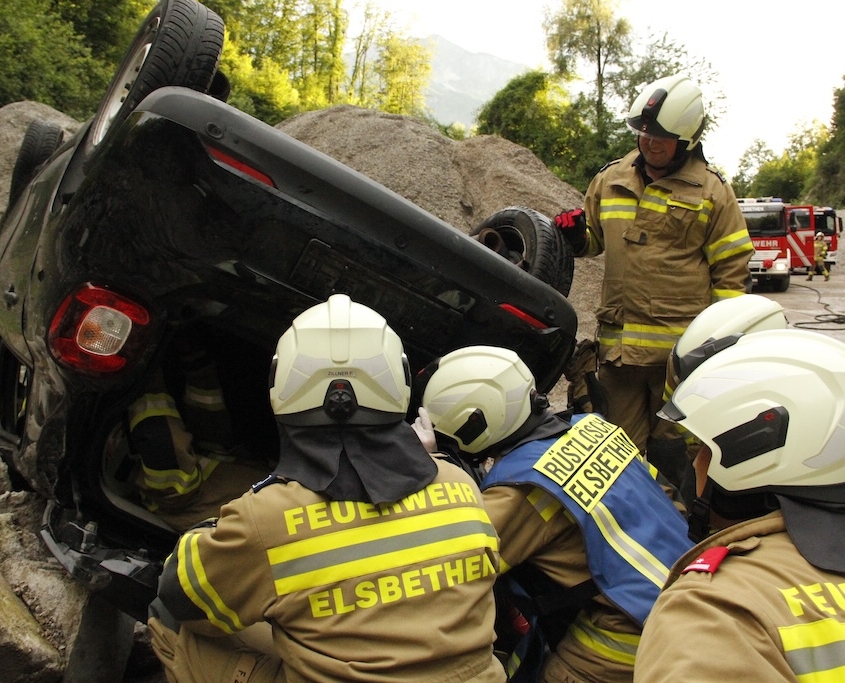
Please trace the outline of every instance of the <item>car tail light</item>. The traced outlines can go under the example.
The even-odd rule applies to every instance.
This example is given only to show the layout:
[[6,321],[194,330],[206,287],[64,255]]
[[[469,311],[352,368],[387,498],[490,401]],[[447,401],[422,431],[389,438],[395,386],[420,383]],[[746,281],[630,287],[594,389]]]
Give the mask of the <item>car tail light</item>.
[[235,169],[271,187],[277,187],[271,177],[255,168],[231,156],[212,146],[206,145],[206,149],[213,158],[222,164]]
[[548,327],[546,324],[523,311],[510,304],[500,304],[500,308],[532,326],[538,329],[547,329]]
[[146,338],[150,322],[149,312],[142,306],[106,288],[86,284],[65,299],[59,307],[51,322],[48,339],[51,350],[59,363],[75,369],[100,373],[114,372],[123,368],[129,359]]

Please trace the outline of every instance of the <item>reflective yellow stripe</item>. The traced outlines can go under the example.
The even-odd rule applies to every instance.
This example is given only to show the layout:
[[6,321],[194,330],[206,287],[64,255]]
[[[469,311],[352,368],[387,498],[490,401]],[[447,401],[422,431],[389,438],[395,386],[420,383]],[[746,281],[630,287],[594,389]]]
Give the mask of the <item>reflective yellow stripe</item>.
[[603,198],[600,203],[600,221],[615,219],[632,220],[636,217],[637,203],[637,199],[629,198],[612,197],[610,198]]
[[598,502],[593,510],[592,517],[602,535],[611,547],[644,577],[660,588],[664,585],[669,573],[669,568],[631,536],[624,532],[611,512],[604,503]]
[[750,252],[754,249],[746,229],[742,229],[726,236],[704,247],[705,255],[709,264],[712,265],[720,261],[744,252]]
[[602,658],[630,666],[634,665],[637,648],[640,641],[639,635],[614,632],[598,628],[584,618],[580,613],[570,628],[570,633],[587,648],[597,653]]
[[180,418],[180,414],[176,408],[173,398],[167,393],[158,393],[156,394],[146,394],[132,404],[129,409],[130,421],[130,431],[134,429],[139,423],[145,419],[162,416]]
[[668,192],[662,191],[652,186],[648,186],[644,191],[639,203],[641,207],[656,212],[665,214],[667,211],[667,200],[670,195]]
[[598,336],[599,343],[604,346],[614,346],[620,339],[623,345],[640,347],[671,348],[677,341],[686,329],[686,327],[676,326],[672,327],[635,324],[626,323],[622,329],[602,323]]
[[244,626],[235,611],[229,608],[211,585],[205,572],[199,553],[198,543],[200,534],[196,532],[187,532],[179,541],[177,554],[178,558],[177,573],[180,585],[185,593],[194,604],[205,613],[210,622],[225,632],[230,634],[242,630]]
[[734,290],[716,289],[711,290],[711,302],[715,303],[717,301],[730,298],[735,298],[746,293],[743,291]]
[[269,549],[267,553],[274,574],[277,595],[283,595],[349,579],[397,569],[482,548],[498,549],[498,539],[485,511],[474,506],[447,509],[407,518],[401,518],[325,534]]
[[208,458],[201,458],[198,462],[198,467],[189,473],[181,469],[158,470],[150,468],[142,464],[145,485],[149,488],[157,490],[163,490],[171,488],[178,494],[182,495],[193,491],[212,473],[220,461]]
[[553,496],[542,489],[535,487],[527,497],[528,502],[533,506],[544,521],[547,522],[562,508],[562,503]]
[[838,683],[845,680],[845,624],[834,618],[828,618],[816,622],[782,627],[778,629],[787,661],[800,683]]
[[144,482],[147,487],[151,489],[160,490],[171,488],[180,495],[188,493],[198,488],[202,481],[202,476],[199,468],[195,468],[191,474],[180,469],[158,470],[152,469],[143,464]]

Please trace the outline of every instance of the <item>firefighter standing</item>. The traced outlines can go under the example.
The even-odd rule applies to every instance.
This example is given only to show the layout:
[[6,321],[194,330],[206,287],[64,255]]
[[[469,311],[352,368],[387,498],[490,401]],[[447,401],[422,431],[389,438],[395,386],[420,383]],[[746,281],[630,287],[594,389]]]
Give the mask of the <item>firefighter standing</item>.
[[598,377],[608,396],[607,419],[623,428],[646,457],[682,458],[686,446],[656,414],[661,407],[667,358],[670,350],[694,317],[712,302],[744,294],[751,279],[748,264],[753,248],[733,188],[705,159],[700,141],[706,122],[700,89],[688,79],[677,74],[650,83],[633,102],[626,123],[637,136],[637,148],[625,157],[607,164],[592,180],[585,197],[585,209],[561,213],[555,220],[578,257],[606,254],[602,298],[597,310],[600,367]]
[[[282,453],[274,473],[243,496],[222,508],[216,523],[186,532],[165,565],[149,622],[155,649],[171,681],[333,681],[502,682],[506,677],[493,652],[494,599],[492,589],[498,567],[498,538],[481,504],[481,494],[471,476],[452,464],[430,456],[405,418],[410,399],[410,379],[400,340],[379,314],[338,294],[302,313],[280,339],[271,376],[270,401],[279,426]],[[266,625],[272,630],[272,651],[245,648],[246,631]]]
[[496,462],[482,480],[484,504],[499,535],[503,578],[513,576],[534,598],[533,611],[521,607],[530,620],[542,614],[542,633],[550,641],[551,654],[531,660],[522,641],[507,664],[511,680],[556,682],[630,682],[641,628],[673,562],[690,547],[684,518],[646,467],[636,448],[623,431],[595,414],[580,415],[571,423],[550,412],[544,395],[537,394],[530,370],[513,350],[478,345],[451,352],[427,369],[421,380],[422,406],[419,421],[429,420],[441,446],[457,448],[458,454],[473,465],[495,455]]
[[813,268],[808,274],[807,280],[812,281],[814,274],[821,274],[825,277],[825,281],[829,281],[829,272],[826,267],[825,262],[828,252],[828,247],[822,232],[817,232],[814,241],[814,264]]
[[704,444],[695,462],[699,497],[690,520],[690,533],[700,540],[714,527],[717,531],[678,561],[644,628],[635,671],[635,681],[654,683],[685,681],[840,681],[845,670],[845,453],[842,446],[842,417],[845,412],[845,344],[821,334],[792,329],[765,331],[746,336],[690,369],[662,413],[694,433]]

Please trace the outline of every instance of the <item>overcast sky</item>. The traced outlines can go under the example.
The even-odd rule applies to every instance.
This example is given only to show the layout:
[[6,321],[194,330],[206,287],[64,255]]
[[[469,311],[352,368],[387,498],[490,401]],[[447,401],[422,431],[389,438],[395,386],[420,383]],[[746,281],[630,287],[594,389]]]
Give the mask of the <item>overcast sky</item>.
[[[705,3],[686,0],[619,0],[618,15],[628,18],[639,36],[667,34],[679,44],[684,45],[691,55],[704,57],[719,75],[719,86],[726,97],[726,110],[717,129],[709,132],[704,141],[705,154],[731,176],[741,155],[757,137],[763,140],[779,155],[788,143],[788,137],[804,124],[817,120],[829,126],[833,112],[833,90],[842,86],[845,73],[845,3],[840,0],[802,0],[790,4],[768,0],[711,0]],[[519,0],[509,3],[492,3],[488,0],[374,0],[391,13],[399,25],[420,38],[434,33],[471,52],[484,52],[532,67],[547,67],[542,26],[545,8],[561,6],[548,0]]]

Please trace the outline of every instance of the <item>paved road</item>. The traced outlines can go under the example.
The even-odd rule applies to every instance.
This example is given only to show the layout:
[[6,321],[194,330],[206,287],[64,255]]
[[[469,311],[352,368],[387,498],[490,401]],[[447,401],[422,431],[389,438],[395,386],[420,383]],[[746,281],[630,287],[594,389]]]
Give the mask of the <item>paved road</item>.
[[772,292],[755,286],[754,293],[758,293],[779,302],[784,308],[787,319],[791,326],[813,329],[845,342],[845,263],[832,267],[830,280],[826,282],[822,276],[816,275],[812,281],[806,281],[806,274],[792,274],[789,288],[785,292]]

